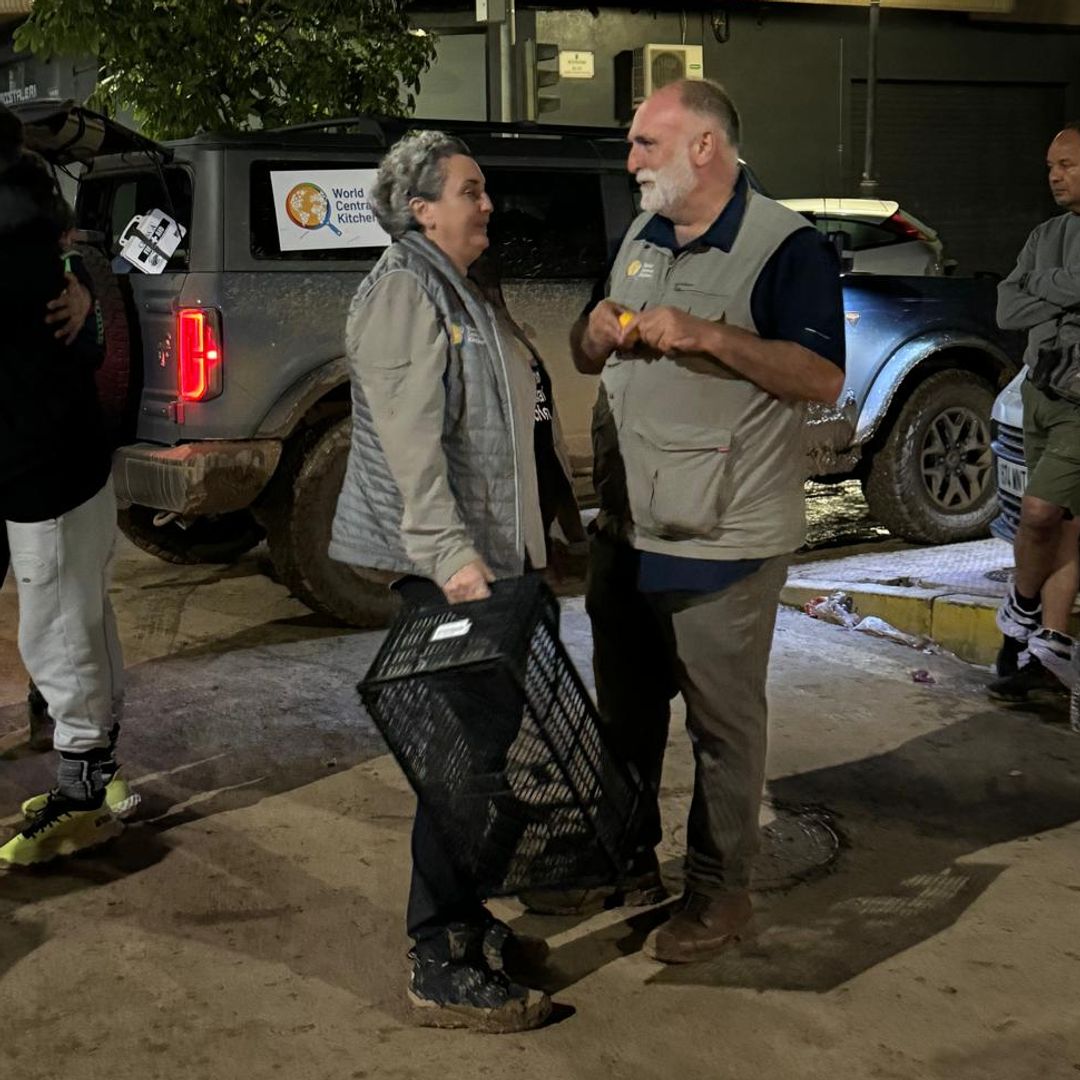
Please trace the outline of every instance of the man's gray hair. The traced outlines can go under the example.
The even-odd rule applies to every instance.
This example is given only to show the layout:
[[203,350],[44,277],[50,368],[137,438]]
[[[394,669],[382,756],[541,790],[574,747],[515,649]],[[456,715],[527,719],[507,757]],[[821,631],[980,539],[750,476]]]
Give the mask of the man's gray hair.
[[721,85],[715,81],[703,79],[701,80],[680,80],[678,86],[682,105],[688,110],[715,120],[719,122],[733,148],[738,149],[740,140],[741,124],[739,113],[733,101]]
[[408,133],[390,148],[380,164],[370,199],[374,214],[381,227],[394,239],[420,227],[408,204],[415,197],[435,202],[442,196],[445,179],[444,160],[456,155],[469,155],[470,151],[462,140],[437,130],[417,130]]

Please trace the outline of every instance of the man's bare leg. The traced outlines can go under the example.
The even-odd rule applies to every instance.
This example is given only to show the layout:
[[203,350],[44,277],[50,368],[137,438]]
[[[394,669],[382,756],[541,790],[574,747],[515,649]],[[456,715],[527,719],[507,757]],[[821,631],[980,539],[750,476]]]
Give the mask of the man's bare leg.
[[1034,496],[1025,495],[1022,502],[1020,523],[1014,545],[1015,576],[1014,581],[1016,591],[1021,597],[1038,598],[1044,585],[1059,566],[1063,541],[1062,535],[1065,513],[1063,508]]
[[1073,519],[1061,522],[1059,542],[1053,569],[1042,585],[1043,627],[1065,634],[1069,633],[1069,619],[1080,585],[1080,520]]

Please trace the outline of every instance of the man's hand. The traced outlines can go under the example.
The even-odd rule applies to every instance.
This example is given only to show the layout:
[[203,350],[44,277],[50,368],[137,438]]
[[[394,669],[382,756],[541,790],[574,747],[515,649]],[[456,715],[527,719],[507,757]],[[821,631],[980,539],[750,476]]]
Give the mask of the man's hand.
[[90,293],[71,272],[65,274],[67,284],[60,296],[47,304],[49,313],[45,320],[47,324],[59,326],[54,335],[69,345],[75,340],[89,315],[92,304]]
[[714,356],[718,329],[717,324],[672,307],[665,306],[646,310],[639,313],[620,330],[619,344],[629,344],[637,339],[661,354],[682,354],[707,353]]
[[488,584],[495,580],[495,576],[481,558],[467,564],[450,577],[443,585],[442,589],[449,603],[454,604],[469,601],[485,599],[491,595]]
[[594,360],[605,359],[622,341],[622,327],[618,318],[624,310],[610,300],[602,300],[591,312],[580,342],[581,348]]

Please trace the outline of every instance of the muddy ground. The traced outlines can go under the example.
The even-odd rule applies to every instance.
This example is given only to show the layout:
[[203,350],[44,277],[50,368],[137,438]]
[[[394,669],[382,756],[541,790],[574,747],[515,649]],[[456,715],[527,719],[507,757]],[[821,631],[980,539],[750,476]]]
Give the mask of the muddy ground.
[[[642,957],[639,944],[662,913],[615,910],[586,920],[529,918],[510,900],[495,906],[518,927],[545,934],[554,948],[546,983],[560,1007],[553,1023],[537,1033],[497,1038],[415,1029],[406,1014],[403,915],[412,796],[358,705],[354,688],[380,638],[327,626],[263,576],[258,552],[231,568],[168,566],[124,547],[114,593],[131,670],[124,758],[145,799],[143,817],[109,848],[46,873],[0,877],[0,1077],[27,1080],[231,1080],[236,1077],[304,1080],[634,1077],[808,1080],[1058,1080],[1080,1072],[1076,1001],[1080,998],[1080,742],[1068,733],[1059,710],[1007,711],[984,700],[986,672],[782,611],[774,652],[769,797],[762,820],[809,810],[835,828],[844,846],[828,870],[788,889],[759,894],[755,934],[713,963],[667,969]],[[0,598],[0,816],[13,813],[20,797],[47,784],[52,763],[22,746],[22,675],[14,651],[14,600],[10,583]],[[665,780],[665,873],[676,888],[691,778],[686,737],[675,724]],[[565,601],[566,637],[581,669],[587,670],[589,638],[580,598]],[[913,681],[918,669],[929,671],[933,684]]]

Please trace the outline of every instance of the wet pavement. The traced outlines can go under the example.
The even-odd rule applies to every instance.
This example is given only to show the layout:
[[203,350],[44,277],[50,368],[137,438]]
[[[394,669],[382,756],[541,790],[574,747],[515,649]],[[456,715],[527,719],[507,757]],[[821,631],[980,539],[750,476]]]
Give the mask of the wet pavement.
[[[1080,991],[1076,868],[1080,843],[1080,744],[1059,719],[997,707],[985,699],[986,674],[945,655],[927,655],[783,610],[778,619],[770,684],[772,727],[755,933],[712,962],[663,969],[639,950],[664,910],[615,909],[590,918],[540,919],[510,900],[496,903],[498,915],[547,939],[553,951],[542,981],[560,1005],[554,1023],[534,1035],[497,1039],[415,1029],[406,1014],[403,930],[413,796],[359,706],[355,686],[383,635],[328,626],[265,577],[259,551],[230,567],[171,567],[123,544],[113,591],[132,678],[123,756],[145,801],[145,814],[108,848],[39,874],[0,878],[0,993],[5,1017],[0,1076],[89,1080],[217,1080],[231,1076],[334,1080],[456,1080],[513,1075],[521,1080],[591,1080],[595,1075],[809,1080],[1007,1080],[1074,1076],[1080,1049],[1073,1004]],[[0,604],[0,815],[49,779],[50,759],[26,753],[20,730],[23,677],[14,654],[14,594],[9,582]],[[677,890],[694,786],[690,748],[677,703],[663,782],[662,872]],[[592,639],[580,596],[563,601],[564,641],[587,682]]]
[[855,479],[836,483],[809,482],[806,487],[808,529],[805,550],[823,550],[846,546],[890,542],[895,543],[888,530],[874,519],[863,497],[860,482]]

